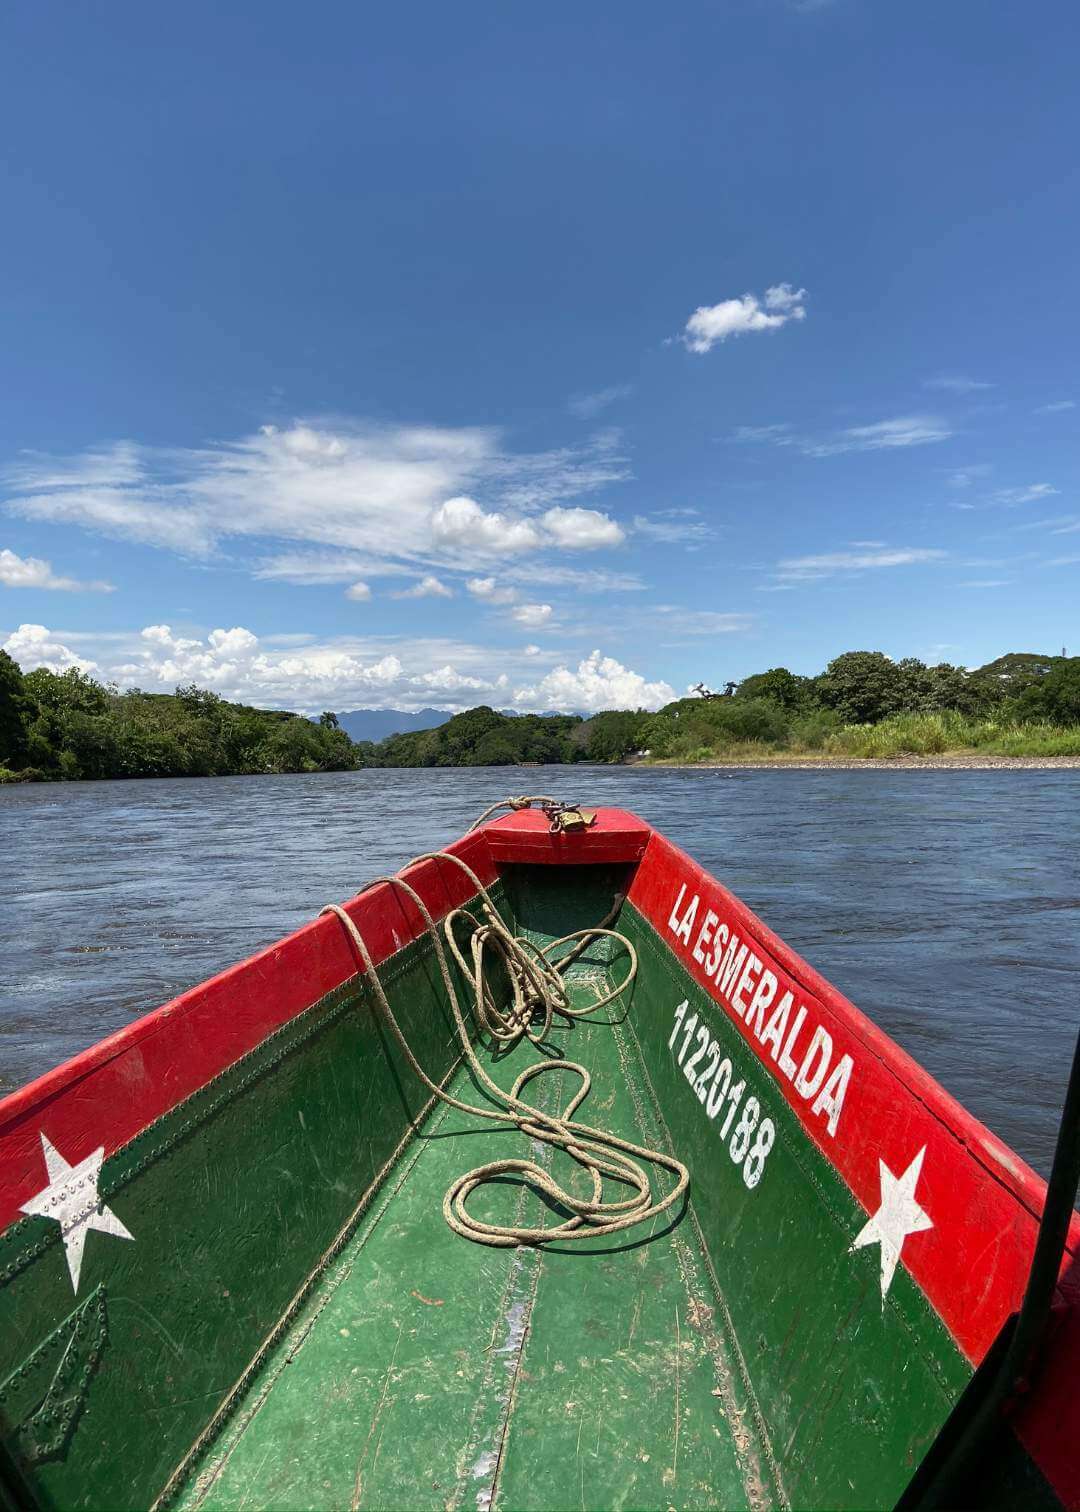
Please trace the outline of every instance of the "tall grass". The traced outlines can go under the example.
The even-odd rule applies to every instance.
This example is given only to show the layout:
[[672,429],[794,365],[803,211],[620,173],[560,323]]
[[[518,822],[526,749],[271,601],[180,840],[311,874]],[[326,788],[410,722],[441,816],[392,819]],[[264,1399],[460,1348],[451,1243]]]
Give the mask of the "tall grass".
[[896,715],[875,725],[846,726],[829,737],[825,747],[828,754],[880,758],[910,754],[919,755],[971,752],[1015,756],[1080,755],[1080,726],[1057,727],[1044,723],[1020,723],[968,717],[952,711],[939,713]]
[[826,757],[875,758],[973,753],[1019,757],[1080,756],[1080,725],[1066,727],[964,716],[952,710],[938,713],[896,715],[876,724],[839,726],[827,713],[802,716],[771,738],[746,739],[722,731],[711,732],[703,739],[703,730],[681,731],[667,742],[661,756],[682,764],[715,760],[757,760],[821,754]]

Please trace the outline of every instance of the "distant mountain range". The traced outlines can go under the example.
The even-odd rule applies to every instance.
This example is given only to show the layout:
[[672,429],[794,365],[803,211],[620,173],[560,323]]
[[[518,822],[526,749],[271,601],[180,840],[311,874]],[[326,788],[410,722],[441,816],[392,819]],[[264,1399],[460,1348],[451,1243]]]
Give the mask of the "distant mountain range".
[[407,711],[391,709],[361,709],[337,713],[337,717],[341,728],[355,741],[379,741],[393,734],[418,731],[433,728],[444,723],[451,717],[452,711],[425,708],[415,711]]
[[[391,735],[421,731],[442,725],[452,718],[455,711],[426,708],[416,711],[407,711],[391,709],[362,709],[337,713],[337,717],[341,728],[355,741],[380,741]],[[516,716],[521,712],[510,708],[497,711],[508,716]],[[548,715],[564,711],[543,711]]]

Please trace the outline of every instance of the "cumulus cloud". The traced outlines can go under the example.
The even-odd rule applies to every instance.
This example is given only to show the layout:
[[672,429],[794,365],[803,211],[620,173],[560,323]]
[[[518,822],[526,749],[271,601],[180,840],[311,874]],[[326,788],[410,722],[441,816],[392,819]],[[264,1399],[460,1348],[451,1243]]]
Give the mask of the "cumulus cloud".
[[434,597],[448,598],[453,597],[453,590],[434,575],[429,574],[424,576],[408,589],[395,593],[393,597],[403,599],[412,599]]
[[552,605],[545,603],[528,603],[521,605],[512,611],[512,617],[516,622],[524,627],[532,629],[541,629],[550,622],[553,612]]
[[[228,538],[293,543],[313,550],[260,557],[252,566],[261,575],[301,581],[326,581],[328,549],[365,557],[363,567],[342,565],[341,581],[368,579],[378,572],[459,565],[461,553],[513,551],[613,543],[617,527],[592,525],[592,540],[583,543],[581,522],[562,518],[576,499],[629,475],[613,434],[592,437],[583,447],[532,454],[509,452],[496,431],[478,427],[383,426],[343,420],[262,427],[252,435],[199,448],[151,448],[128,441],[61,459],[27,453],[1,475],[10,511],[25,518],[78,525],[108,536],[145,543],[197,557],[213,556]],[[546,525],[538,516],[555,511]]]
[[95,673],[99,670],[96,662],[79,656],[42,625],[26,623],[19,626],[4,642],[2,647],[19,665],[25,673],[42,666],[56,673],[62,673],[72,668],[89,673]]
[[512,517],[499,512],[486,512],[473,498],[462,496],[445,501],[432,515],[433,536],[439,543],[465,550],[472,549],[484,554],[516,554],[548,545],[569,549],[590,549],[621,544],[625,536],[617,523],[599,511],[580,507],[553,506],[536,518]]
[[621,544],[625,538],[623,531],[616,521],[596,510],[579,507],[554,507],[543,513],[542,524],[547,535],[556,546],[571,549],[588,549]]
[[370,586],[362,580],[358,580],[345,589],[345,598],[357,602],[365,602],[371,600],[372,592]]
[[97,662],[77,653],[67,642],[91,639],[24,623],[2,645],[26,672],[43,665],[61,673],[73,666],[128,687],[164,692],[192,681],[227,698],[258,706],[288,708],[308,713],[359,706],[410,709],[436,705],[449,709],[469,707],[480,701],[568,710],[623,706],[655,706],[675,696],[665,682],[651,682],[595,651],[572,672],[564,666],[536,681],[545,658],[555,660],[537,646],[496,649],[436,638],[397,643],[342,638],[321,644],[304,635],[258,637],[244,626],[220,627],[205,635],[186,635],[166,624],[148,625],[140,631],[99,637],[93,649]]
[[768,287],[762,299],[751,293],[722,301],[714,306],[699,306],[687,321],[681,339],[690,351],[703,355],[730,337],[756,331],[775,330],[792,320],[800,321],[805,318],[806,289],[795,289],[789,282]]
[[555,709],[594,712],[610,709],[635,708],[655,709],[675,699],[675,690],[665,681],[647,681],[642,675],[627,668],[614,659],[594,650],[573,670],[566,666],[555,667],[533,686],[519,689],[513,696],[514,706],[525,709]]
[[33,557],[20,557],[11,549],[0,549],[0,586],[11,588],[28,588],[75,592],[81,591],[102,592],[114,592],[113,584],[100,580],[84,581],[56,574],[48,561]]
[[466,580],[466,588],[470,595],[486,603],[493,605],[505,605],[515,602],[518,595],[514,588],[503,585],[493,576],[486,577],[474,577]]
[[485,553],[513,553],[537,548],[541,543],[541,535],[531,520],[508,518],[500,512],[487,512],[473,499],[467,496],[457,496],[445,501],[432,514],[431,525],[435,540],[440,544],[461,548],[476,548]]

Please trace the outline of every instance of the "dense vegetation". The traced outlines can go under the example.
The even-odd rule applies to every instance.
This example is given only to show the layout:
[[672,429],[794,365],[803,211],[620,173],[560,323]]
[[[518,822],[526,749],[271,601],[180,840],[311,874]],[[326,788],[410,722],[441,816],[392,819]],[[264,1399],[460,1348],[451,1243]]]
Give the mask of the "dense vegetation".
[[24,676],[10,656],[0,650],[0,781],[134,777],[198,776],[249,773],[341,770],[357,766],[356,749],[329,713],[317,724],[294,714],[232,704],[194,686],[180,687],[171,695],[117,691],[72,668],[60,676],[41,667]]
[[232,704],[191,685],[169,695],[118,691],[74,670],[58,675],[41,668],[24,676],[12,659],[0,651],[0,781],[348,770],[363,767],[417,767],[616,762],[646,751],[652,759],[680,762],[809,754],[868,757],[970,750],[1003,755],[1080,755],[1080,658],[1010,654],[973,672],[945,664],[928,666],[912,657],[895,662],[878,652],[843,653],[816,677],[800,677],[781,667],[748,677],[729,696],[680,698],[659,711],[606,711],[584,719],[575,715],[506,715],[484,705],[454,716],[435,728],[396,735],[377,743],[350,741],[331,712],[314,722],[299,715]]

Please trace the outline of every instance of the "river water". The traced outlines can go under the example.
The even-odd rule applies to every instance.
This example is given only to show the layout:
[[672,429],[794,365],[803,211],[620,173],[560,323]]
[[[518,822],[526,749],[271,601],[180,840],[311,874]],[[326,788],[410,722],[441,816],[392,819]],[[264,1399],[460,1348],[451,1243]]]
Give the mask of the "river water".
[[1047,1174],[1080,1009],[1080,771],[716,771],[581,767],[524,772],[505,769],[385,770],[325,775],[33,785],[0,788],[0,1094],[22,1084],[141,1014],[306,921],[326,902],[347,897],[365,880],[457,836],[486,805],[525,785],[591,805],[623,805],[654,823],[733,890],[1031,1164]]

